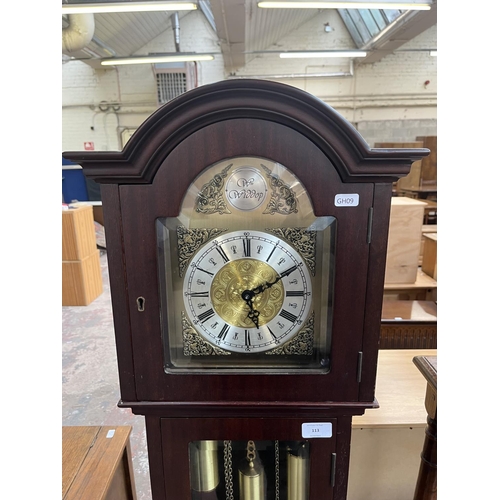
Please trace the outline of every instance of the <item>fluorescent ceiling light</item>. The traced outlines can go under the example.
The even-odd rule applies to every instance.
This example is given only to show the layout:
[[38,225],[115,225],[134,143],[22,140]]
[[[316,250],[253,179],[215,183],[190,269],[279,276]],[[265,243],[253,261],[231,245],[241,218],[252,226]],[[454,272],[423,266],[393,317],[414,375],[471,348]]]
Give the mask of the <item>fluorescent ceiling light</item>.
[[307,51],[297,52],[286,52],[280,53],[280,58],[323,58],[342,57],[347,58],[362,57],[366,57],[367,52],[363,51],[351,50],[353,51],[345,50],[340,50],[336,51],[321,51],[311,52]]
[[198,5],[194,2],[130,2],[102,3],[62,4],[62,14],[97,13],[137,12],[169,11],[196,10]]
[[375,2],[351,0],[353,1],[334,2],[336,1],[306,1],[302,2],[284,1],[266,1],[258,2],[258,7],[263,8],[298,9],[385,9],[418,10],[431,10],[431,3],[422,2],[418,3],[414,2],[397,2],[385,1],[386,2],[373,1]]
[[214,54],[193,54],[187,53],[185,54],[159,55],[157,56],[142,56],[118,58],[104,59],[101,60],[101,65],[106,66],[137,64],[153,64],[157,63],[180,62],[203,61],[209,61],[214,59]]
[[437,57],[437,50],[431,50],[429,53],[430,56]]

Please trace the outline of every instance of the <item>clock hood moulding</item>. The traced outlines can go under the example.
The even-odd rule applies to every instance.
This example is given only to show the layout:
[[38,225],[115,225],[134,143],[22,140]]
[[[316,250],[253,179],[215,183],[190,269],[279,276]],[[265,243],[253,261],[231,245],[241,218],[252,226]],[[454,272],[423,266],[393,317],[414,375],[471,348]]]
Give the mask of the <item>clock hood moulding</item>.
[[308,93],[289,85],[271,81],[251,80],[228,80],[202,86],[181,95],[160,108],[146,119],[133,135],[121,152],[65,152],[62,157],[82,165],[86,176],[100,183],[123,184],[150,184],[164,160],[175,147],[187,137],[202,128],[217,122],[234,119],[249,118],[272,121],[294,128],[318,146],[336,167],[343,182],[394,182],[409,173],[412,163],[431,153],[428,149],[372,149],[355,128],[335,110],[319,99]]

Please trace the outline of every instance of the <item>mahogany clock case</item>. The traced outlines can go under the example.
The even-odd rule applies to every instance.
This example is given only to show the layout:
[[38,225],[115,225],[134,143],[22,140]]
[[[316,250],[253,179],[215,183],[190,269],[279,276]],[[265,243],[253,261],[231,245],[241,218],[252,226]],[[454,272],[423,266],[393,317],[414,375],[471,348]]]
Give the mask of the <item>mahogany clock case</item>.
[[[122,406],[160,408],[172,403],[279,402],[301,402],[315,404],[340,402],[367,407],[373,402],[392,182],[409,172],[411,163],[429,154],[429,150],[371,150],[355,129],[333,109],[307,93],[286,85],[267,81],[223,81],[197,88],[168,103],[148,118],[129,141],[122,152],[67,152],[63,156],[82,165],[86,175],[101,184],[122,402]],[[331,285],[322,304],[329,311],[325,347],[326,370],[276,370],[271,357],[256,368],[238,371],[237,361],[233,371],[221,372],[196,367],[178,372],[168,369],[168,349],[164,346],[168,332],[169,302],[162,295],[162,283],[166,273],[176,271],[168,265],[160,272],[158,221],[178,219],[188,189],[204,170],[225,161],[243,157],[252,157],[284,166],[299,180],[308,194],[315,217],[333,219]],[[354,195],[358,201],[353,207],[335,203],[338,195]]]

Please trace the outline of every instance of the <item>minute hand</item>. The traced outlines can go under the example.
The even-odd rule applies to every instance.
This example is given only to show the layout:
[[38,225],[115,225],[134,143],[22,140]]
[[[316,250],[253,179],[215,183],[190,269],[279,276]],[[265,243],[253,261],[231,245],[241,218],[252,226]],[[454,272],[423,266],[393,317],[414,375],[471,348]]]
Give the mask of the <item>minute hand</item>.
[[275,284],[283,278],[287,276],[296,270],[298,266],[296,265],[295,265],[281,273],[273,282],[267,282],[251,290],[255,293],[253,294],[257,294],[261,293]]

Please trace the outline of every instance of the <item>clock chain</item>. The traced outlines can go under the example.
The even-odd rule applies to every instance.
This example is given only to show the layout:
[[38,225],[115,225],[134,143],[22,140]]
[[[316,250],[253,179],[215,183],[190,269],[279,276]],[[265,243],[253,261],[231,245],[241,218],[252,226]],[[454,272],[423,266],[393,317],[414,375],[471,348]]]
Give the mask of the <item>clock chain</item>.
[[275,443],[275,500],[279,500],[280,493],[279,482],[280,481],[279,472],[280,465],[279,460],[280,457],[279,452],[279,441],[276,440]]
[[233,482],[232,465],[232,444],[230,440],[224,440],[224,468],[226,491],[226,500],[234,500]]

